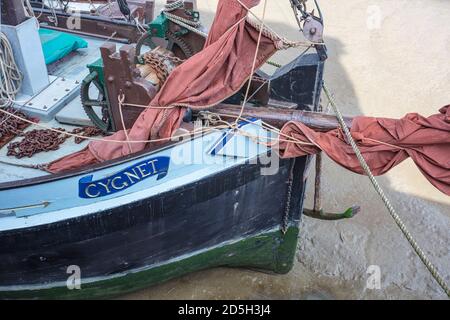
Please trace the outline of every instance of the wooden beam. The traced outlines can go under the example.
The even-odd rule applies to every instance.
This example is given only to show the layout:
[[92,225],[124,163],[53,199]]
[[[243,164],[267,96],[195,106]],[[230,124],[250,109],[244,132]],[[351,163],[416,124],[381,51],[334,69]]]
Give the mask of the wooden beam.
[[[269,107],[258,107],[246,106],[241,117],[248,118],[253,117],[258,118],[278,128],[280,128],[289,121],[295,121],[300,122],[313,129],[323,132],[329,131],[340,127],[335,116],[317,112]],[[211,111],[220,115],[223,119],[230,120],[234,120],[239,116],[241,109],[239,105],[219,104],[211,109]],[[351,128],[353,118],[349,117],[344,117],[346,123],[349,128]]]

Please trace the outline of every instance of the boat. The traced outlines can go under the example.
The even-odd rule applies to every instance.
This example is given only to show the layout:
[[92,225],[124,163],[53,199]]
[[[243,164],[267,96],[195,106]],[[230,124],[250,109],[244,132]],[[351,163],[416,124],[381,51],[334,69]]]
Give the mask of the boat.
[[[119,158],[61,173],[48,173],[40,165],[86,148],[87,141],[75,142],[74,134],[65,138],[53,151],[36,153],[30,158],[24,153],[14,158],[14,148],[5,143],[0,150],[0,299],[24,299],[49,298],[66,299],[114,297],[202,269],[222,266],[248,268],[281,274],[291,271],[296,253],[310,156],[281,160],[272,154],[270,148],[257,143],[248,136],[240,136],[227,127],[177,139]],[[126,45],[116,52],[116,48],[125,42],[138,43],[134,33],[114,38],[92,30],[74,33],[85,45],[44,66],[40,62],[44,54],[36,44],[32,52],[21,52],[44,69],[45,76],[32,79],[33,74],[26,74],[36,90],[31,96],[14,105],[16,111],[4,115],[3,120],[12,119],[20,112],[32,120],[21,123],[27,132],[57,127],[62,135],[89,125],[95,125],[103,133],[128,127],[110,115],[109,119],[94,109],[105,105],[110,113],[118,103],[110,90],[120,90],[121,83],[105,87],[105,72],[119,62],[120,73],[134,63],[135,46]],[[317,45],[284,67],[277,67],[273,75],[266,75],[258,71],[258,77],[271,77],[272,85],[255,104],[261,103],[274,109],[315,111],[319,108],[322,77],[326,57],[324,45]],[[2,0],[2,7],[9,10],[8,28],[32,28],[36,23],[36,18],[22,15],[16,1]],[[260,126],[259,119],[247,118],[239,123],[239,129],[262,139],[270,139],[274,133]],[[108,28],[137,29],[131,20],[117,22],[109,16]],[[41,20],[41,30],[73,35],[70,31]],[[223,102],[239,106],[242,98],[237,94]],[[65,89],[54,97],[46,91],[52,86]],[[147,85],[135,80],[132,85],[138,92]],[[4,137],[10,144],[21,140],[24,136]],[[147,104],[148,100],[136,93],[136,104]],[[185,124],[193,126],[198,115],[192,114]],[[189,53],[181,43],[178,48],[184,59]],[[149,24],[159,27],[165,24],[156,18]],[[27,50],[19,46],[10,38],[15,50]],[[48,75],[51,79],[42,85],[37,83]],[[278,167],[275,173],[267,174],[273,164]],[[294,85],[288,81],[293,75],[299,80]],[[140,43],[144,46],[149,45],[148,35]],[[128,116],[132,118],[137,111],[130,108]],[[91,98],[95,85],[98,90],[95,99]],[[176,51],[177,42],[172,42],[170,50]],[[39,39],[35,30],[35,38],[27,37],[30,42]],[[65,15],[59,9],[50,14]],[[40,4],[32,3],[35,11]],[[96,16],[85,19],[99,20]],[[21,66],[27,68],[25,59]],[[321,20],[314,18],[316,25]],[[154,17],[153,12],[145,16]]]

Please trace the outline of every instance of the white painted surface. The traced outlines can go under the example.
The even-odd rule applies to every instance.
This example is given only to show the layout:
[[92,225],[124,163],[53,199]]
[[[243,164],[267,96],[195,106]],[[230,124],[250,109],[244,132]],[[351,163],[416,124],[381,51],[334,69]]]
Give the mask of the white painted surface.
[[[30,158],[26,157],[19,159],[11,156],[7,156],[7,148],[6,146],[0,149],[0,161],[18,164],[31,165],[44,164],[58,159],[64,156],[83,149],[87,145],[87,141],[77,144],[74,143],[74,138],[69,138],[65,143],[61,145],[59,149],[51,152],[41,152],[36,154]],[[48,175],[48,173],[40,170],[24,168],[0,163],[0,183],[25,179]],[[62,128],[69,132],[76,127],[61,124],[54,120],[43,123],[41,123],[47,127],[54,128]],[[34,125],[27,128],[25,131],[29,131],[35,129],[44,129],[36,125]],[[22,137],[18,136],[10,142],[16,142],[21,141]],[[0,204],[1,202],[1,196],[0,198]]]
[[[14,106],[32,117],[37,117],[42,121],[50,121],[58,111],[74,99],[79,99],[80,83],[82,79],[61,77],[57,77],[51,76],[52,79],[50,84],[40,92],[24,103],[25,104],[19,103]],[[21,99],[19,95],[18,99]]]
[[5,33],[11,44],[16,62],[24,77],[20,93],[30,96],[37,94],[49,84],[49,80],[43,52],[38,31],[38,22],[34,17],[26,20],[17,26],[1,25],[1,31]]
[[[240,147],[242,151],[247,153],[248,157],[210,156],[207,152],[216,141],[222,138],[222,131],[216,131],[209,134],[139,158],[135,160],[96,171],[92,175],[92,180],[96,180],[111,176],[139,162],[157,157],[166,156],[170,157],[170,163],[167,175],[158,181],[154,176],[141,181],[124,190],[103,197],[87,199],[79,197],[79,180],[92,174],[84,174],[55,181],[0,191],[0,231],[28,227],[50,223],[105,210],[150,197],[199,180],[238,165],[242,164],[257,155],[248,152],[255,149],[252,145],[256,143],[248,138]],[[48,207],[40,206],[43,202],[48,202]],[[264,132],[264,138],[268,134]]]

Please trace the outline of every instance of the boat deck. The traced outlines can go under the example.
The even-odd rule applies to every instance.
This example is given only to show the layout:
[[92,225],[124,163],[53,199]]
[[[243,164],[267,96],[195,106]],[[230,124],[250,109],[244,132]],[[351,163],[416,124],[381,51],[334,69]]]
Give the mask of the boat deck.
[[[84,148],[88,142],[84,140],[81,144],[76,144],[72,136],[62,144],[58,150],[47,152],[41,152],[34,155],[30,158],[26,157],[19,159],[13,156],[7,156],[7,147],[9,143],[0,148],[0,183],[8,182],[48,175],[46,171],[21,167],[15,165],[34,165],[47,163]],[[84,49],[79,49],[62,59],[47,66],[48,73],[50,77],[60,77],[81,82],[89,73],[89,71],[86,65],[95,61],[100,57],[100,46],[106,41],[90,37],[80,36],[88,42],[88,47]],[[67,131],[71,131],[78,126],[67,124],[67,122],[77,123],[81,125],[91,125],[90,121],[84,112],[81,101],[80,96],[76,95],[73,99],[58,112],[54,118],[48,121],[42,121],[38,124],[29,126],[24,132],[35,129],[56,128],[62,128]],[[19,141],[23,138],[19,136],[13,139],[10,143]],[[60,122],[55,119],[64,119],[65,124]]]

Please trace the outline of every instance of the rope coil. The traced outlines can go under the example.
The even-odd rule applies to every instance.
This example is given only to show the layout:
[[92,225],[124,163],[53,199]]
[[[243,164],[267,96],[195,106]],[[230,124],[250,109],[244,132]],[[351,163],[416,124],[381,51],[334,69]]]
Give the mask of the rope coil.
[[0,107],[7,107],[11,105],[15,100],[15,98],[21,87],[22,83],[23,76],[20,71],[16,63],[13,52],[12,47],[8,39],[4,33],[0,32],[0,101]]
[[170,3],[165,4],[163,11],[168,20],[185,28],[190,31],[195,33],[207,39],[208,34],[198,29],[201,25],[201,23],[197,21],[193,21],[179,16],[171,13],[171,11],[178,10],[176,9],[184,8],[184,0],[177,0],[176,2]]

